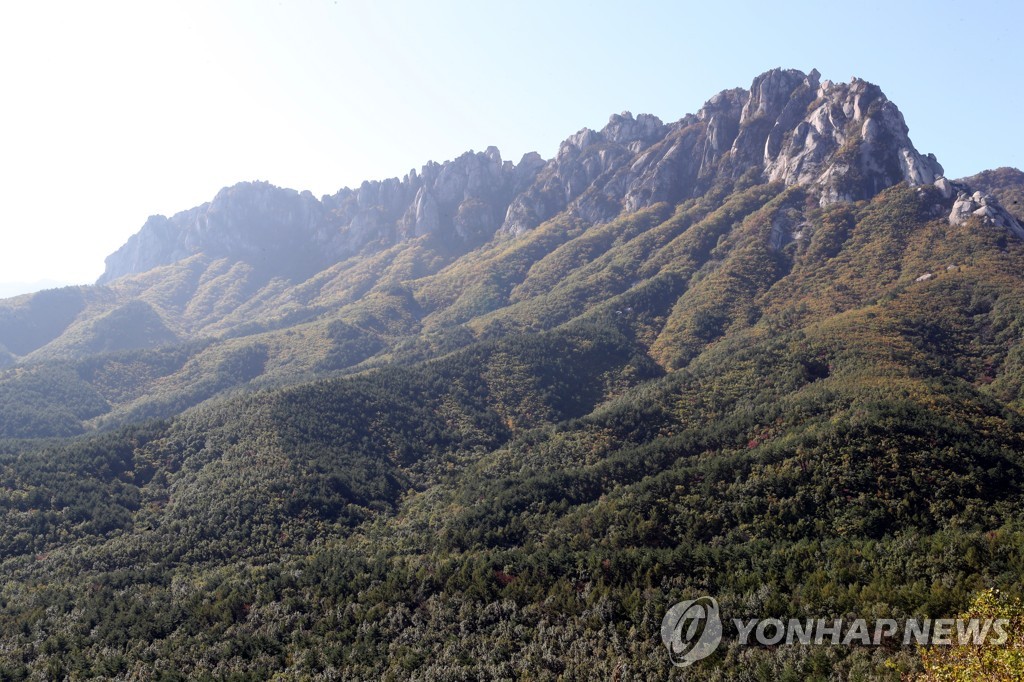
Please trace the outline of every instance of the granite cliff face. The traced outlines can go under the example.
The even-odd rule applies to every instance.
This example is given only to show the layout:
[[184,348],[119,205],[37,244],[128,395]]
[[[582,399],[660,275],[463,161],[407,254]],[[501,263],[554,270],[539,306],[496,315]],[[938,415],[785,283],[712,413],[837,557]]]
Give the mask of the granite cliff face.
[[496,147],[440,164],[432,162],[404,177],[372,182],[318,200],[308,192],[280,189],[265,183],[243,183],[221,191],[212,202],[168,218],[155,216],[108,260],[101,284],[199,253],[245,261],[272,274],[300,280],[346,257],[432,234],[460,254],[500,233],[520,234],[565,211],[591,225],[662,202],[674,203],[700,195],[718,183],[744,178],[810,187],[821,204],[868,199],[901,181],[913,186],[936,185],[941,191],[952,223],[974,216],[1024,237],[1024,228],[989,195],[976,195],[967,184],[948,181],[935,157],[916,151],[901,113],[877,86],[856,78],[846,85],[820,79],[818,72],[775,69],[755,78],[750,88],[726,90],[712,97],[697,113],[667,125],[653,115],[614,114],[602,131],[584,129],[564,140],[554,158],[545,162],[537,153],[528,154],[517,164],[502,160]]
[[944,173],[933,156],[922,156],[911,143],[903,117],[877,86],[855,78],[847,85],[819,81],[819,74],[777,69],[757,77],[749,90],[727,90],[710,99],[698,113],[666,126],[653,116],[614,115],[602,131],[583,130],[563,142],[556,157],[540,172],[537,183],[513,202],[503,228],[517,234],[568,208],[586,220],[598,222],[663,201],[673,202],[701,194],[718,180],[751,173],[769,181],[816,186],[822,204],[870,198],[886,188],[903,181],[913,185],[932,184]]
[[140,231],[106,260],[106,270],[99,283],[105,283],[126,274],[143,272],[202,252],[215,257],[227,256],[257,265],[273,262],[279,266],[292,263],[306,256],[315,256],[330,239],[332,234],[323,205],[308,192],[298,192],[258,182],[240,184],[221,190],[212,201],[170,217],[151,216]]
[[492,236],[503,220],[512,197],[530,186],[544,161],[536,154],[527,154],[518,165],[502,160],[496,147],[481,153],[467,153],[445,164],[429,163],[418,173],[414,170],[404,178],[363,183],[358,189],[344,189],[318,200],[311,193],[279,188],[264,182],[246,182],[221,190],[212,201],[169,218],[154,215],[125,245],[106,259],[106,271],[99,281],[100,285],[129,274],[143,272],[199,253],[245,261],[270,273],[295,279],[307,277],[332,263],[371,247],[380,248],[413,238],[432,234],[465,250]]

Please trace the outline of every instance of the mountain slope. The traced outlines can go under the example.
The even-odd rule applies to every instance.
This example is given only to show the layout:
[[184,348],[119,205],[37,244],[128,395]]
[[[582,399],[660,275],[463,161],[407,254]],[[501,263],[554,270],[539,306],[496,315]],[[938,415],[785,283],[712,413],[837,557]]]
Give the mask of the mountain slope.
[[[12,366],[0,373],[0,570],[0,669],[14,677],[268,677],[337,679],[664,678],[672,671],[658,634],[665,609],[681,599],[711,593],[731,617],[951,616],[986,586],[1019,595],[1024,534],[1024,292],[1021,227],[986,187],[944,179],[937,161],[914,151],[900,113],[873,84],[819,82],[818,74],[776,70],[713,98],[699,113],[667,125],[650,116],[614,115],[605,129],[572,135],[553,160],[505,164],[493,150],[321,200],[260,184],[235,186],[204,207],[151,223],[113,258],[102,284],[0,303],[0,338]],[[845,647],[744,648],[731,641],[681,679],[900,679],[921,669],[916,650]]]
[[[867,613],[947,615],[987,584],[1015,592],[1021,547],[1022,443],[1020,336],[1024,315],[1019,268],[1024,246],[978,224],[959,226],[928,217],[931,197],[898,187],[861,206],[831,206],[787,273],[751,304],[764,308],[757,321],[744,315],[679,371],[664,373],[622,332],[633,324],[613,312],[543,333],[525,332],[474,344],[436,361],[396,363],[355,376],[218,401],[163,423],[40,451],[12,444],[3,463],[12,487],[5,505],[4,571],[37,590],[22,593],[10,582],[4,594],[4,650],[24,653],[38,631],[62,637],[73,671],[119,676],[151,670],[150,659],[190,675],[281,672],[361,678],[434,674],[441,676],[604,675],[626,666],[637,677],[669,674],[657,631],[665,607],[685,594],[711,592],[736,616]],[[894,675],[915,668],[911,650],[872,660],[870,651],[832,647],[826,651],[725,650],[694,673],[760,668],[773,677],[827,670]],[[740,249],[715,269],[750,277],[760,266]],[[12,652],[3,664],[33,671],[66,660],[55,650],[20,663]],[[771,234],[755,211],[733,228],[767,239]],[[823,226],[849,220],[840,251],[822,256],[838,239]],[[110,653],[113,641],[124,642],[126,653]],[[923,269],[938,271],[932,279],[916,281]]]
[[[741,316],[759,314],[745,302],[720,306],[722,291],[707,299],[703,290],[730,289],[742,301],[762,294],[787,268],[785,252],[811,240],[812,209],[869,198],[899,181],[924,188],[934,181],[933,212],[961,222],[974,215],[1024,235],[1024,229],[996,202],[942,177],[938,162],[915,151],[900,113],[877,87],[855,78],[848,86],[820,80],[817,73],[775,70],[756,78],[749,90],[727,90],[714,97],[696,114],[667,125],[650,115],[616,115],[602,131],[583,130],[566,140],[550,162],[529,154],[517,165],[502,161],[494,148],[385,182],[371,183],[321,199],[261,183],[245,183],[224,190],[210,203],[168,218],[155,217],[110,260],[100,286],[9,300],[0,312],[0,341],[8,353],[6,364],[90,359],[90,368],[114,350],[110,372],[87,371],[82,378],[118,376],[124,383],[111,390],[94,384],[111,402],[107,416],[76,426],[80,430],[173,413],[230,388],[288,383],[391,360],[395,351],[421,357],[511,329],[547,329],[582,315],[624,315],[655,361],[669,369],[679,366]],[[767,246],[753,242],[743,247],[744,257],[759,260],[764,281],[740,283],[725,268],[696,288],[691,281],[702,267],[709,272],[740,237],[766,228],[771,223]],[[201,377],[237,352],[263,359],[257,368],[211,383]],[[159,347],[185,344],[169,355],[189,354],[189,363],[168,362]],[[748,216],[763,226],[733,231]],[[127,362],[139,368],[137,378],[116,368]],[[750,216],[775,195],[780,203]],[[105,338],[103,329],[115,329],[117,339]]]

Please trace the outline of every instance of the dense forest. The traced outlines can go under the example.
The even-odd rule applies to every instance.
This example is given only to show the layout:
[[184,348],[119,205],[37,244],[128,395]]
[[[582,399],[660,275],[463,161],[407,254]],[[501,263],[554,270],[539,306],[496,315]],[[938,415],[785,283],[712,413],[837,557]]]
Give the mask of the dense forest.
[[[376,283],[357,296],[335,283],[336,305],[305,315],[252,319],[217,339],[183,341],[146,303],[71,330],[62,343],[88,352],[49,351],[0,375],[0,679],[559,679],[826,680],[1012,677],[1024,639],[1020,604],[1024,549],[1024,243],[978,219],[952,226],[934,207],[944,202],[937,189],[898,185],[869,200],[821,207],[809,191],[744,177],[674,206],[662,203],[587,229],[563,215],[523,235],[502,237],[460,258],[424,238],[344,276]],[[899,618],[999,612],[1012,619],[1012,640],[985,661],[959,647],[742,647],[729,635],[713,655],[690,668],[674,669],[658,633],[670,605],[700,595],[714,595],[729,618]],[[21,355],[97,293],[65,289],[41,317],[21,306],[2,311],[40,322],[4,344]],[[189,263],[166,271],[147,297],[169,296]],[[159,341],[118,348],[104,324]],[[418,277],[413,262],[436,264]],[[800,226],[780,240],[779,224]]]

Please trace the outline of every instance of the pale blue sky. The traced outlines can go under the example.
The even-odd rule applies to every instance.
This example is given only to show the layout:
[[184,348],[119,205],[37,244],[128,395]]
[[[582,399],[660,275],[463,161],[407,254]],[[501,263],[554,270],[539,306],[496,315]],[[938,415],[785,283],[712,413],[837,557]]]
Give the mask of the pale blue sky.
[[1017,2],[667,2],[404,2],[179,0],[135,2],[11,2],[0,5],[0,209],[3,243],[0,253],[0,282],[48,279],[89,283],[102,272],[102,260],[154,213],[171,214],[208,200],[223,186],[255,178],[324,195],[364,180],[404,175],[411,168],[496,144],[508,160],[534,150],[550,158],[560,141],[583,126],[600,128],[615,111],[650,112],[667,121],[680,119],[721,89],[749,85],[753,77],[775,66],[821,71],[823,78],[846,82],[853,74],[878,84],[903,112],[918,150],[935,153],[951,178],[1002,165],[1024,166],[1024,139],[1019,133],[1024,75],[1020,43],[1024,13]]

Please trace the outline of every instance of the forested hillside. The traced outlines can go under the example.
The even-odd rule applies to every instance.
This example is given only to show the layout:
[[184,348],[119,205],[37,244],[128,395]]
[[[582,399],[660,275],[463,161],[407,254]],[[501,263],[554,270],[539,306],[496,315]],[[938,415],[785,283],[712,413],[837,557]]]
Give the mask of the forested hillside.
[[[4,679],[655,679],[728,680],[914,679],[931,659],[914,647],[742,647],[732,640],[692,668],[674,669],[659,636],[664,612],[679,600],[713,594],[731,618],[953,617],[994,587],[1008,600],[1024,595],[1024,247],[1011,216],[994,197],[969,208],[974,186],[949,183],[924,156],[901,177],[897,129],[874,130],[868,122],[896,120],[881,91],[859,80],[837,95],[811,75],[772,71],[747,91],[726,91],[690,120],[660,128],[647,119],[615,117],[598,140],[580,133],[514,197],[514,168],[498,174],[507,193],[485,195],[522,221],[501,225],[487,212],[491,234],[455,229],[476,214],[459,204],[437,219],[455,231],[403,233],[300,276],[203,251],[92,287],[65,289],[0,302],[0,516],[0,676]],[[799,122],[825,108],[837,121],[851,96],[847,133],[827,139]],[[681,150],[700,150],[691,180],[683,184]],[[575,197],[538,213],[564,181]],[[587,160],[623,158],[586,176]]]

